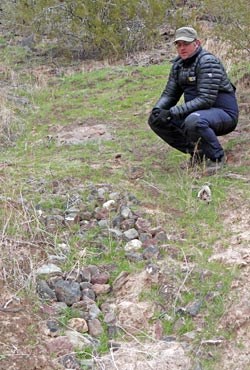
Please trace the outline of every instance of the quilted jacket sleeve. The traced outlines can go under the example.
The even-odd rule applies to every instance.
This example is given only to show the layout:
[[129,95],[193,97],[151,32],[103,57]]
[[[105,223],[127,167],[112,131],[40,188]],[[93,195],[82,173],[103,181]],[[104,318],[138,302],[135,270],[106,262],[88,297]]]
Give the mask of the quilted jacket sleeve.
[[193,99],[189,101],[182,104],[173,106],[170,110],[171,115],[176,118],[180,119],[193,112],[199,110],[203,109],[207,109],[213,106],[217,98],[220,87],[222,85],[222,81],[226,74],[223,67],[219,61],[212,55],[204,55],[200,60],[196,68],[196,82],[197,96]]
[[180,86],[179,86],[175,77],[174,66],[172,66],[167,84],[164,90],[161,95],[160,99],[158,101],[155,105],[154,108],[160,108],[169,110],[172,107],[176,105],[180,98],[183,93],[183,91]]

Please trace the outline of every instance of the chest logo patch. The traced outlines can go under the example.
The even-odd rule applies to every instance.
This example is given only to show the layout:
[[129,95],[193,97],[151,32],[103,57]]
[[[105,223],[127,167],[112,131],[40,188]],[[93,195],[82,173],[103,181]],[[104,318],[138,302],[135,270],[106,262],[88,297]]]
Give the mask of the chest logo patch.
[[196,81],[196,77],[194,76],[192,77],[188,77],[188,81],[192,82]]

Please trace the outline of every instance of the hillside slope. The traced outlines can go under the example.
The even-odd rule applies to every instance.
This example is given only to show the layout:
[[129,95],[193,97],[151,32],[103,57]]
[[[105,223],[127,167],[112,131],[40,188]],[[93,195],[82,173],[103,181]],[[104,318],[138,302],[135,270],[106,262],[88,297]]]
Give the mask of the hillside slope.
[[[249,139],[249,104],[250,82],[248,74],[237,83],[241,112],[240,121],[236,131],[222,139],[228,158],[226,169],[212,177],[206,177],[197,169],[191,173],[180,166],[186,158],[168,147],[153,135],[147,126],[147,114],[165,82],[169,64],[161,60],[151,66],[152,58],[143,59],[143,65],[98,66],[95,70],[83,64],[65,67],[41,64],[19,54],[14,50],[18,62],[1,66],[1,140],[2,148],[0,162],[1,200],[0,305],[1,335],[0,369],[18,370],[85,369],[155,369],[160,370],[191,369],[248,369],[250,365],[249,352],[249,273],[250,254]],[[212,201],[208,204],[197,200],[197,192],[206,183],[212,189]]]

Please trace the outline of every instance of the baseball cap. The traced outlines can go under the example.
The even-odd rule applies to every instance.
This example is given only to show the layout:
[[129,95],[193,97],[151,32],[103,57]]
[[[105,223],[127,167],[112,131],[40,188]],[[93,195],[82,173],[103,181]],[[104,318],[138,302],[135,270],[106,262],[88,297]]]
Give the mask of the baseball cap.
[[177,28],[175,35],[174,42],[180,41],[184,41],[191,42],[197,39],[198,36],[196,31],[194,28],[190,27],[182,27],[178,29]]

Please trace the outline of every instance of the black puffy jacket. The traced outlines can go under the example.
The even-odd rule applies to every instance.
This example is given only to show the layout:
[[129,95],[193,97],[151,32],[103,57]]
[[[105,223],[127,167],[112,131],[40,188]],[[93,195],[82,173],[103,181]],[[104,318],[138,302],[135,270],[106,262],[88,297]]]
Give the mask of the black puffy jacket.
[[[190,58],[186,60],[182,60],[179,56],[175,59],[171,70],[167,84],[160,98],[154,107],[170,110],[171,116],[178,119],[182,119],[192,112],[203,109],[207,109],[219,105],[215,103],[219,100],[218,98],[221,93],[234,93],[235,89],[231,83],[223,66],[219,59],[201,47],[199,47],[198,51]],[[184,103],[177,105],[176,104],[184,93]]]

